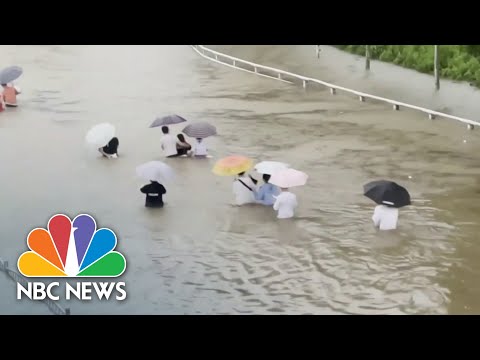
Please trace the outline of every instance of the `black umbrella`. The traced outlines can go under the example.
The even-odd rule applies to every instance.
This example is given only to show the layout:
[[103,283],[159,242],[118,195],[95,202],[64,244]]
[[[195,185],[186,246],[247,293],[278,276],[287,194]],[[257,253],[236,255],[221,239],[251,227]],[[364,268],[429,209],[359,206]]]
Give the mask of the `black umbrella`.
[[410,196],[407,190],[403,187],[392,181],[381,180],[379,181],[374,181],[364,185],[364,195],[378,204],[389,205],[398,208],[412,204],[411,203]]
[[157,117],[154,121],[150,126],[150,128],[168,125],[178,124],[179,123],[186,122],[187,120],[180,116],[173,114],[175,115],[170,115],[162,117]]

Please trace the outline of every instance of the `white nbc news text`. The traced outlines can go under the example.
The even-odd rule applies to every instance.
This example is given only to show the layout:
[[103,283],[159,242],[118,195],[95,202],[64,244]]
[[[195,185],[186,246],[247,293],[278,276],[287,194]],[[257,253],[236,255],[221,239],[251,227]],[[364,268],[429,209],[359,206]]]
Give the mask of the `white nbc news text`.
[[116,283],[112,282],[77,282],[75,287],[66,282],[64,291],[59,292],[60,282],[53,282],[47,285],[42,282],[28,282],[27,288],[23,287],[21,284],[17,283],[17,300],[21,300],[23,295],[32,300],[43,300],[48,297],[51,300],[56,301],[60,299],[59,293],[64,293],[66,301],[72,298],[76,298],[80,300],[92,300],[92,293],[96,295],[99,300],[103,299],[108,300],[112,295],[113,290],[115,289],[117,293],[115,297],[116,301],[122,301],[126,299],[125,282],[119,282]]

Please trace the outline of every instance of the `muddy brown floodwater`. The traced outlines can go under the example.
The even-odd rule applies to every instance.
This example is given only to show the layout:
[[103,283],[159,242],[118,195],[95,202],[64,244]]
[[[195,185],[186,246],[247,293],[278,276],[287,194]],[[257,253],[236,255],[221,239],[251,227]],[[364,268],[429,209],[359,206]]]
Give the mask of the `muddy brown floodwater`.
[[[0,114],[1,205],[0,210],[0,256],[13,264],[26,248],[26,237],[33,227],[45,227],[50,216],[59,212],[72,216],[86,212],[95,217],[99,226],[113,228],[119,239],[117,249],[127,257],[127,270],[120,280],[127,282],[128,300],[61,303],[77,314],[479,314],[480,231],[479,132],[466,130],[465,125],[447,120],[430,121],[422,114],[409,111],[394,112],[386,105],[359,102],[351,97],[281,83],[207,62],[187,46],[1,46],[2,65],[19,64],[25,71],[18,83],[24,93],[19,97],[20,107]],[[217,159],[230,154],[243,154],[258,160],[282,160],[309,174],[309,185],[295,190],[300,204],[295,219],[278,221],[272,208],[256,206],[232,207],[231,179],[216,177],[210,170]],[[176,113],[192,120],[206,120],[217,126],[219,136],[207,140],[213,158],[205,160],[167,159],[180,175],[177,183],[167,187],[166,206],[158,212],[144,209],[144,199],[138,189],[143,183],[134,177],[136,165],[162,157],[159,143],[160,131],[148,127],[157,115]],[[241,47],[225,46],[218,49],[244,58],[360,89],[382,90],[402,100],[414,97],[408,89],[393,91],[379,79],[362,79],[357,68],[350,74],[341,70],[349,58],[354,65],[356,57],[331,50],[322,53],[321,61],[315,58],[314,47]],[[398,231],[379,233],[370,224],[374,204],[362,195],[362,184],[380,178],[389,178],[409,188],[414,204],[401,210]],[[84,135],[93,124],[107,121],[116,124],[121,158],[111,162],[91,155],[85,150]],[[15,284],[1,273],[0,313],[44,313],[47,307],[15,300]],[[407,75],[421,88],[426,81],[424,76],[393,67],[389,68],[399,79]],[[454,96],[444,107],[466,113],[471,111]],[[419,106],[430,102],[428,91],[417,95]],[[480,98],[473,89],[463,90],[470,101]],[[446,85],[446,93],[458,85]],[[176,132],[182,129],[182,124],[171,128]]]

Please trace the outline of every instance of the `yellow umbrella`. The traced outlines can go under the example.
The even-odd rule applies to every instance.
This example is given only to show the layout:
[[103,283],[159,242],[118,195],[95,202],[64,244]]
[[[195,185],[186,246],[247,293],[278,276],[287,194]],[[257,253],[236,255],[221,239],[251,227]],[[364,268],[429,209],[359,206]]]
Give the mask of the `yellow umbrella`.
[[253,166],[253,160],[243,156],[234,155],[218,160],[213,169],[213,173],[220,176],[233,176],[238,174],[250,170]]

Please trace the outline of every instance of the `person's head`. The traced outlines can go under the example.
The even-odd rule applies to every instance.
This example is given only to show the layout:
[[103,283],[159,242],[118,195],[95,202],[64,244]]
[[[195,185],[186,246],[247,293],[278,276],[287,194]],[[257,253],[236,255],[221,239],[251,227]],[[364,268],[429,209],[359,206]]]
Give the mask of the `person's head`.
[[265,183],[268,183],[271,176],[272,175],[267,174],[263,174],[263,175],[262,177]]
[[186,142],[185,139],[184,135],[182,134],[178,134],[177,137],[181,142]]
[[197,142],[200,143],[202,142],[202,138],[196,138]]
[[150,180],[152,184],[156,184],[159,182],[155,180]]
[[169,133],[169,129],[168,126],[162,126],[162,130],[163,134],[167,134]]

